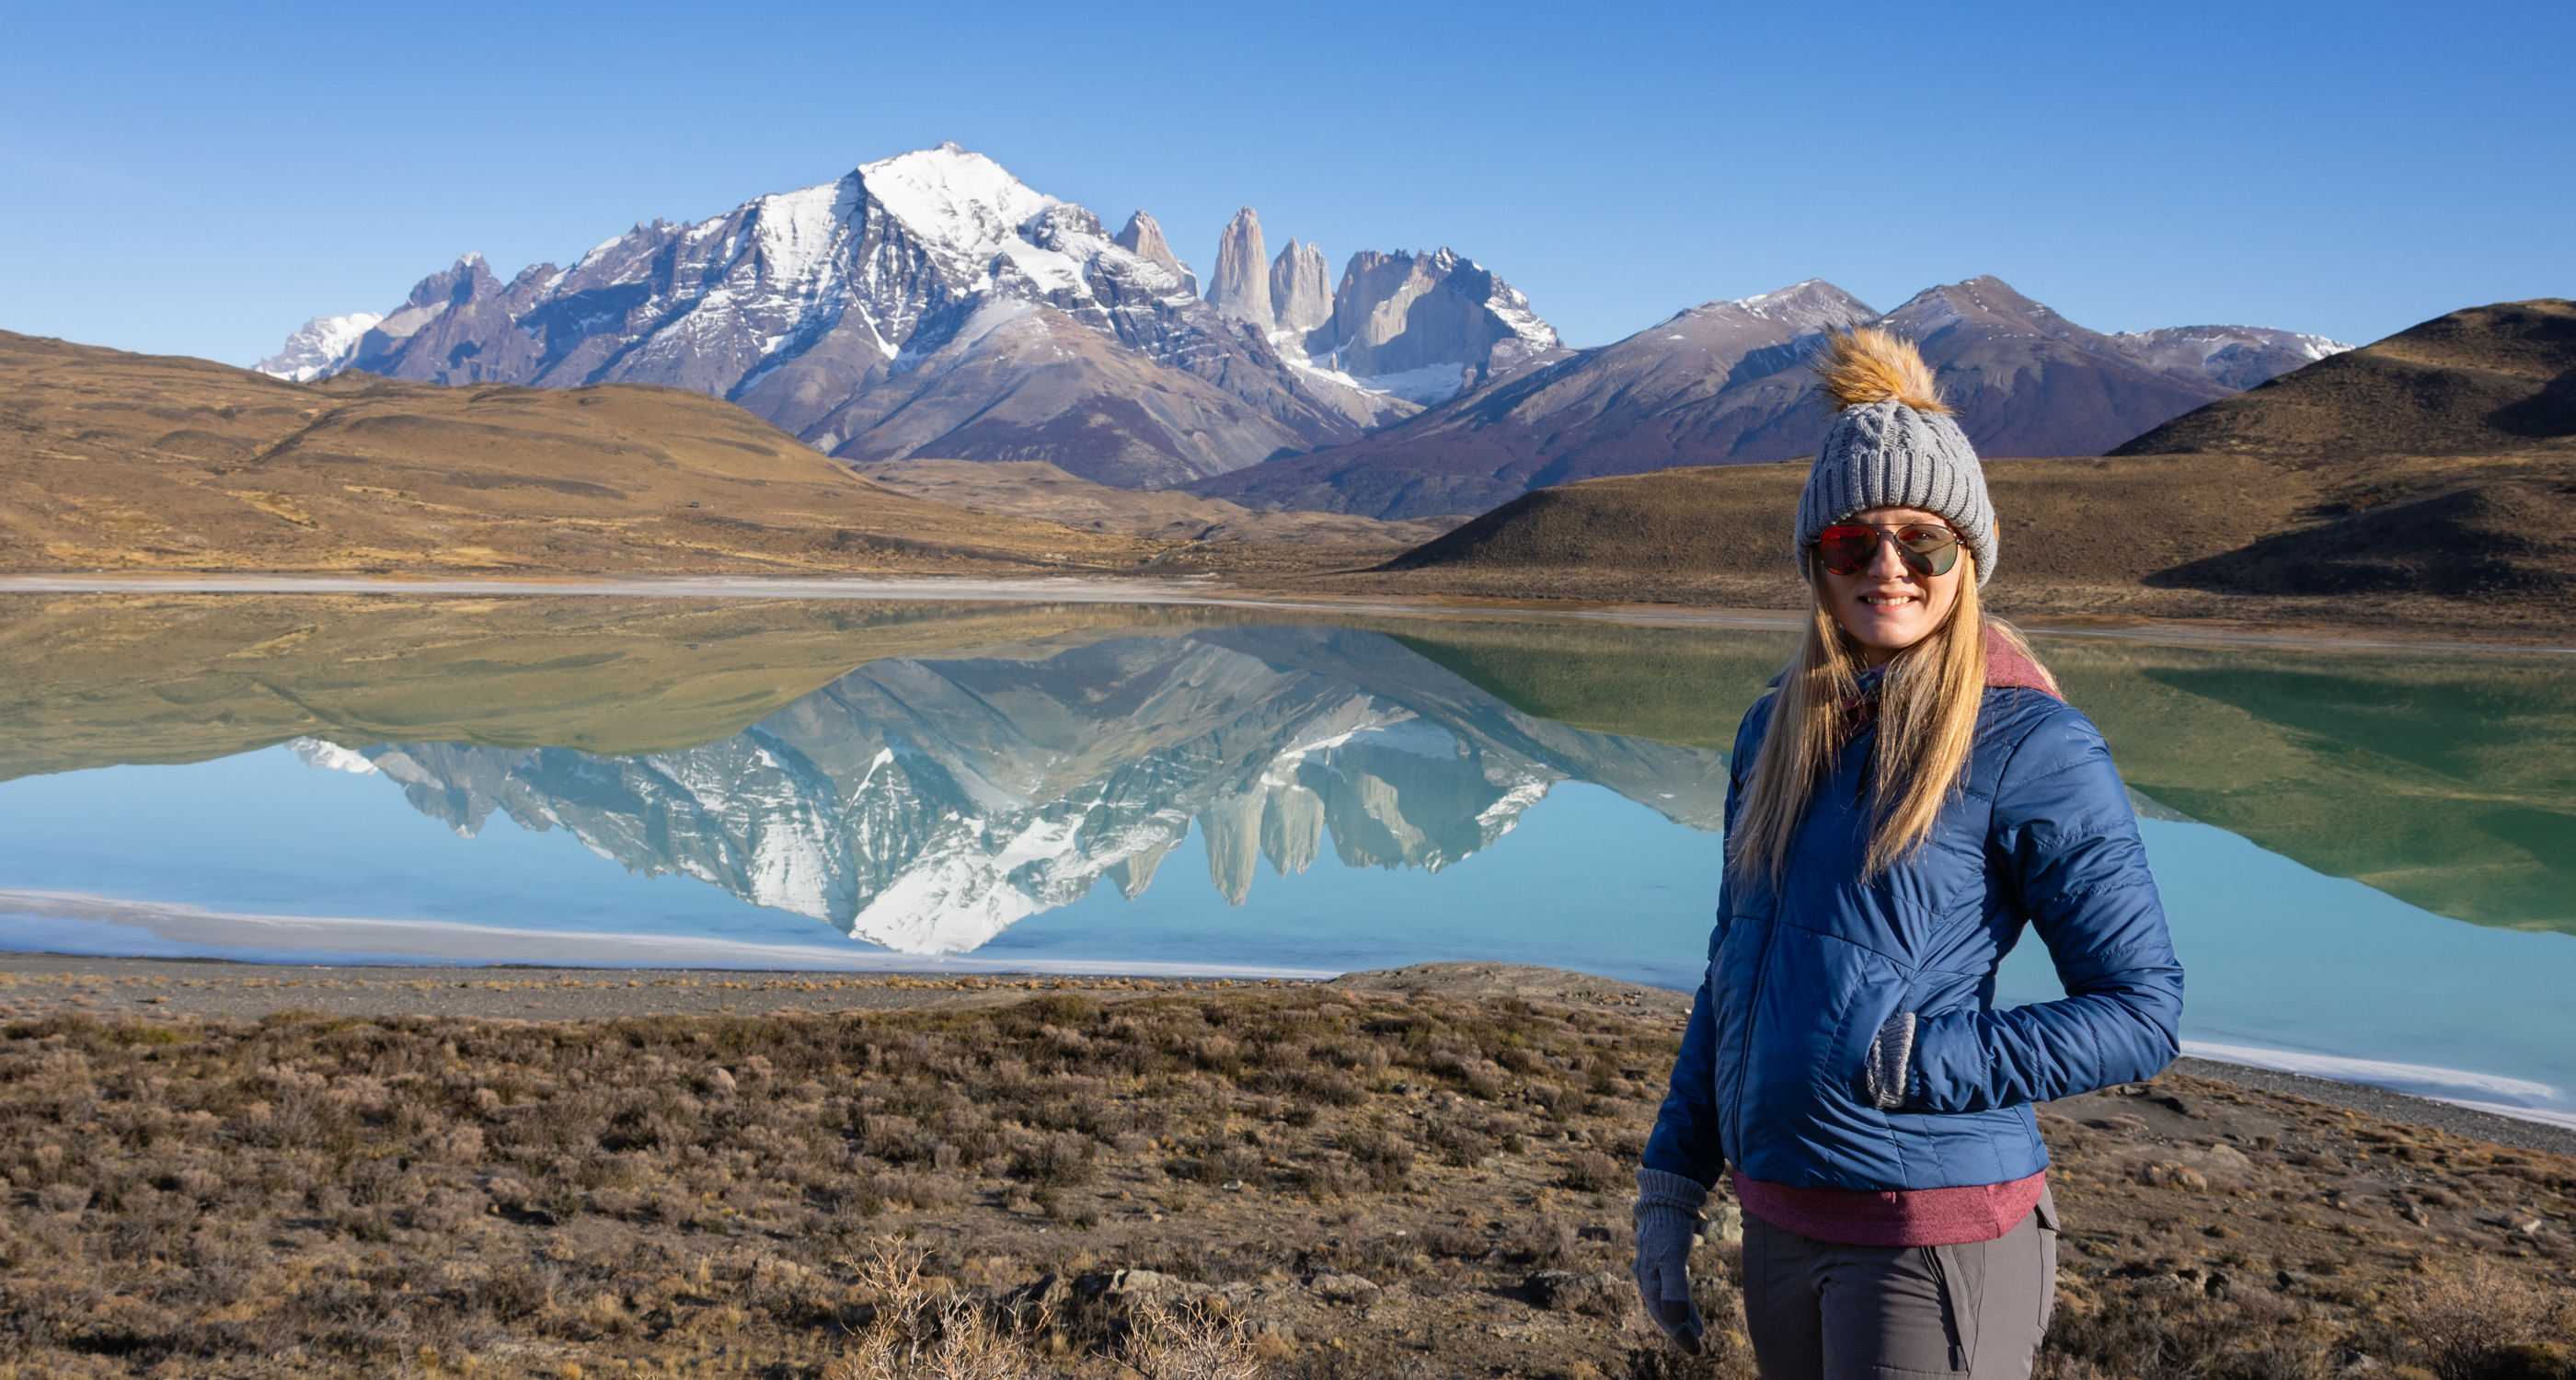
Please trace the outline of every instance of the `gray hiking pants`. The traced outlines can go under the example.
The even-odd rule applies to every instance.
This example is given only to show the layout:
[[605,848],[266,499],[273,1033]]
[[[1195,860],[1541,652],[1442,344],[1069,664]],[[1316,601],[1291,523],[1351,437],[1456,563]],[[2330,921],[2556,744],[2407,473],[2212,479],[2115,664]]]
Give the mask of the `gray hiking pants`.
[[1762,1380],[1891,1380],[1915,1375],[1950,1380],[2026,1380],[2053,1304],[2058,1232],[2053,1202],[2045,1193],[2037,1209],[2001,1239],[1968,1245],[1931,1247],[1852,1246],[1819,1241],[1745,1215],[1743,1282],[1748,1324]]

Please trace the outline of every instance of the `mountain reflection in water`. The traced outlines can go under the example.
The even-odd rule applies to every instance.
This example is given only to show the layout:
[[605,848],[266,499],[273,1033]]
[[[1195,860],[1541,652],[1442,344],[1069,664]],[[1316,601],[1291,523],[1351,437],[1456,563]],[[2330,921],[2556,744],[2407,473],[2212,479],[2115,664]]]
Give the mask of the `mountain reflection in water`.
[[350,749],[307,738],[297,748],[312,764],[385,773],[418,809],[472,835],[498,811],[527,829],[565,828],[592,850],[640,873],[696,876],[753,903],[823,919],[854,936],[915,955],[966,953],[1027,916],[1081,899],[1104,877],[1133,899],[1197,822],[1215,889],[1241,905],[1263,857],[1282,874],[1313,866],[1327,838],[1344,866],[1440,869],[1492,844],[1559,780],[1596,782],[1695,830],[1719,828],[1727,777],[1717,751],[1588,731],[1530,715],[1382,634],[1327,626],[1232,626],[1161,635],[1074,637],[954,659],[894,658],[872,662],[734,735],[695,747],[625,757],[559,749],[392,742]]

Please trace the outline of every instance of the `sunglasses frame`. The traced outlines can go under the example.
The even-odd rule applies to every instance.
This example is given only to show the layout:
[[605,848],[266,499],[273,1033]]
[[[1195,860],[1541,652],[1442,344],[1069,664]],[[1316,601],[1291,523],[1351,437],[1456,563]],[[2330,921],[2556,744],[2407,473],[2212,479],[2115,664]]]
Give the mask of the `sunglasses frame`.
[[[1877,545],[1873,545],[1868,557],[1847,569],[1837,569],[1825,562],[1824,540],[1837,531],[1858,529],[1871,531],[1881,544],[1892,545],[1906,568],[1917,575],[1935,577],[1948,574],[1954,568],[1964,539],[1954,529],[1938,523],[1922,522],[1879,524],[1846,521],[1831,524],[1821,531],[1812,546],[1818,568],[1833,574],[1846,577],[1863,573],[1876,559]],[[1897,536],[1908,528],[1944,532],[1949,538],[1948,543],[1929,552],[1917,552],[1908,547]]]

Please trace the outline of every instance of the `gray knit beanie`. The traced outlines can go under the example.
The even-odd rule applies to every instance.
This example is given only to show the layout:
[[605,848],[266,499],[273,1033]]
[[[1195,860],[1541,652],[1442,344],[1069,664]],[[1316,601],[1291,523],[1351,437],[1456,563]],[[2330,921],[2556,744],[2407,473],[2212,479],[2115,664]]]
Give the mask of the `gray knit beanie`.
[[1941,402],[1931,371],[1910,343],[1877,329],[1861,328],[1846,334],[1830,334],[1818,366],[1825,394],[1841,412],[1812,466],[1800,503],[1793,556],[1803,577],[1813,544],[1825,527],[1874,507],[1912,507],[1944,517],[1971,550],[1980,586],[1992,577],[1999,558],[1998,534],[1982,468],[1974,450]]

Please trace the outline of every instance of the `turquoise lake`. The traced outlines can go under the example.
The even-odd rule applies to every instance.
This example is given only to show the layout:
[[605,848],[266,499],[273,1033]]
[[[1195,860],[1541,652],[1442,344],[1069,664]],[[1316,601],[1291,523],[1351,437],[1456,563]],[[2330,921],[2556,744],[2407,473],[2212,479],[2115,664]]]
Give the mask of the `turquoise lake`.
[[[790,601],[113,596],[0,600],[9,744],[0,766],[0,943],[14,950],[336,963],[492,962],[1322,975],[1451,958],[1548,964],[1678,988],[1695,984],[1716,894],[1726,760],[1735,720],[1790,649],[1787,633],[1456,619],[1343,619],[1148,607]],[[2075,637],[2038,639],[2073,701],[2099,722],[2129,783],[2189,978],[2188,1049],[2215,1057],[2321,1073],[2576,1124],[2576,664],[2543,656],[2176,647]],[[2046,1000],[2056,986],[2035,940],[2007,963],[2005,1001]]]

